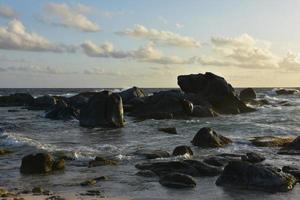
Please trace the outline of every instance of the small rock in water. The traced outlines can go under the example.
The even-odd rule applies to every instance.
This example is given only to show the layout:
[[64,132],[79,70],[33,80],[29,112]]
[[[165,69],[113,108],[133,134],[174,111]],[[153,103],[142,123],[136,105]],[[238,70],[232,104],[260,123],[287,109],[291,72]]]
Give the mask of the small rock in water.
[[102,157],[97,156],[95,159],[90,161],[89,163],[89,167],[105,166],[106,165],[117,165],[118,163],[118,161],[117,160],[113,160],[108,158]]
[[136,173],[137,176],[150,177],[156,177],[157,176],[153,171],[149,170],[142,170]]
[[82,186],[92,186],[97,184],[97,181],[94,179],[89,179],[91,180],[87,180],[79,184]]
[[228,138],[218,134],[210,128],[205,127],[200,129],[191,142],[193,145],[206,148],[211,148],[222,147],[230,143],[232,143],[232,141]]
[[44,191],[44,189],[40,187],[35,187],[32,189],[32,193],[37,194],[42,194]]
[[294,136],[258,136],[260,137],[255,137],[249,141],[253,144],[253,145],[261,147],[282,147],[286,145],[287,145],[292,142],[295,138]]
[[300,178],[300,169],[298,167],[292,166],[284,166],[283,168],[282,166],[282,171],[286,173],[292,174],[294,176],[298,179],[299,182]]
[[229,161],[230,160],[225,157],[217,156],[212,156],[214,157],[209,157],[204,159],[203,162],[207,163],[207,164],[219,167],[222,167],[226,165],[226,163],[227,165]]
[[158,130],[162,132],[165,132],[171,134],[177,134],[177,131],[175,127],[167,127],[165,128],[159,128]]
[[286,145],[279,150],[278,154],[296,155],[300,155],[300,136],[299,136],[290,143]]
[[162,158],[166,158],[170,157],[170,155],[167,151],[161,150],[140,150],[135,153],[138,155],[144,156],[147,159],[153,159]]
[[12,153],[12,151],[5,149],[0,149],[0,156],[1,156]]
[[177,146],[174,150],[172,154],[173,156],[186,155],[186,154],[190,156],[194,155],[193,154],[193,153],[192,149],[188,146]]
[[265,160],[265,157],[262,156],[256,153],[252,152],[248,153],[247,154],[242,156],[241,158],[244,162],[245,161],[252,163],[257,163],[261,162]]
[[298,91],[300,90],[294,89],[285,89],[281,88],[283,89],[279,89],[275,91],[277,95],[292,95],[300,92]]
[[240,96],[240,99],[244,101],[245,100],[249,100],[256,99],[256,93],[254,89],[252,88],[245,88],[247,89],[243,89],[240,93],[239,98]]
[[191,188],[196,186],[196,182],[194,178],[188,175],[177,173],[172,173],[164,176],[159,180],[159,183],[164,186],[174,188]]
[[186,160],[182,161],[184,162],[195,168],[198,172],[198,176],[216,176],[222,173],[222,168],[210,165],[205,163],[201,161],[195,160]]

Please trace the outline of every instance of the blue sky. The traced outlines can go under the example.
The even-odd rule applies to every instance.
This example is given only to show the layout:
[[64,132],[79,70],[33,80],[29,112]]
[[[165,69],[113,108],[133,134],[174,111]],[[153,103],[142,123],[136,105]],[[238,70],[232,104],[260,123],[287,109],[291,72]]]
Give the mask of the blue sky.
[[300,2],[296,0],[253,0],[249,1],[227,0],[222,1],[182,0],[103,0],[99,1],[93,0],[78,1],[0,0],[0,87],[128,87],[135,85],[142,87],[176,87],[176,75],[210,71],[223,76],[235,86],[300,86],[300,55],[300,29],[298,25]]

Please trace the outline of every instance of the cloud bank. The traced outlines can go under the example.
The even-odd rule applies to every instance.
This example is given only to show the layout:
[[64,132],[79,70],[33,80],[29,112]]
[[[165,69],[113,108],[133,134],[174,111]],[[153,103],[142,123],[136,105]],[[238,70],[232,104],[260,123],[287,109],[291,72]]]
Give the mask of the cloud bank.
[[18,17],[18,13],[9,6],[5,5],[0,5],[0,17],[7,18],[11,19],[16,18]]

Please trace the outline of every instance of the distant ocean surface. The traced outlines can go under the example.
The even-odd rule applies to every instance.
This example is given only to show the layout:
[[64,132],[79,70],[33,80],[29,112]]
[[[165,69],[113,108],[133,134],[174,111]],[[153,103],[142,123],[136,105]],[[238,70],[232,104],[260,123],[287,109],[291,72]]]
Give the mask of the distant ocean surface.
[[[214,118],[194,118],[187,120],[152,120],[138,121],[129,117],[125,117],[126,123],[124,128],[118,129],[91,129],[79,127],[78,120],[65,121],[45,119],[43,111],[32,111],[20,108],[0,107],[0,148],[6,148],[11,150],[15,153],[0,157],[0,186],[11,188],[31,189],[37,185],[53,191],[74,191],[78,192],[90,189],[101,190],[105,196],[124,196],[163,199],[207,200],[212,199],[254,199],[258,200],[289,199],[300,199],[300,188],[298,184],[292,191],[285,193],[279,193],[275,194],[251,191],[226,189],[215,185],[216,177],[196,177],[197,185],[194,189],[182,190],[165,188],[159,184],[157,178],[147,178],[134,175],[138,171],[133,165],[146,161],[134,153],[141,149],[151,150],[160,149],[172,152],[175,147],[181,145],[191,145],[190,142],[199,129],[205,126],[214,128],[219,133],[230,138],[235,142],[224,148],[214,149],[203,149],[191,146],[197,159],[201,159],[207,156],[222,153],[243,153],[251,151],[258,152],[266,157],[266,162],[279,167],[285,165],[295,165],[300,167],[300,156],[277,155],[278,148],[262,147],[254,147],[248,140],[255,136],[274,135],[300,135],[300,94],[277,96],[272,88],[255,88],[259,98],[266,99],[277,106],[267,105],[259,108],[256,112],[237,115],[225,115]],[[58,172],[45,176],[40,175],[34,176],[26,176],[19,173],[22,156],[45,149],[54,154],[65,154],[75,159],[66,162],[66,168],[64,172]],[[54,95],[71,96],[83,91],[100,91],[104,89],[87,88],[83,89],[0,89],[0,96],[18,92],[27,92],[36,97],[47,94]],[[120,165],[88,168],[88,161],[98,155],[112,156],[120,161]],[[91,188],[80,187],[80,183],[90,178],[95,178],[101,176],[109,176],[108,180],[99,183]],[[177,127],[178,135],[172,135],[157,131],[162,127]],[[149,93],[169,89],[150,88],[144,90]],[[280,106],[279,102],[288,102],[289,106]],[[20,112],[7,112],[11,109],[16,109]],[[122,89],[109,89],[117,92]],[[167,158],[162,160],[168,160],[177,158]]]

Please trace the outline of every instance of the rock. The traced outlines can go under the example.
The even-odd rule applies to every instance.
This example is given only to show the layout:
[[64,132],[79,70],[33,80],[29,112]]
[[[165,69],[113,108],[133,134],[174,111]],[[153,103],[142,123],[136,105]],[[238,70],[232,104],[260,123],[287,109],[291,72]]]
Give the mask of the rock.
[[241,157],[242,161],[246,161],[252,163],[257,163],[261,162],[265,160],[265,156],[264,158],[263,156],[253,152],[249,152],[251,153],[246,153],[246,155],[244,155]]
[[213,166],[205,163],[201,161],[195,160],[184,160],[183,162],[188,164],[192,166],[193,167],[198,170],[198,176],[214,176],[218,175],[222,173],[222,169],[219,167]]
[[85,181],[79,184],[82,186],[92,186],[97,184],[97,181],[93,179],[90,179]]
[[134,87],[131,88],[123,91],[118,94],[121,96],[121,97],[124,104],[126,104],[133,100],[133,99],[138,98],[146,97],[147,95],[144,91],[143,89],[139,88],[134,86]]
[[244,101],[247,100],[251,100],[256,99],[256,93],[254,89],[252,88],[245,88],[247,89],[243,89],[240,93],[239,98]]
[[142,170],[150,170],[152,171],[159,176],[163,176],[168,174],[171,173],[181,173],[193,176],[199,176],[199,171],[191,165],[188,163],[187,163],[180,161],[171,161],[167,162],[163,162],[145,163],[135,165],[136,168]]
[[45,117],[50,119],[57,120],[63,120],[74,119],[78,119],[79,117],[79,110],[75,109],[67,104],[64,100],[59,100],[48,112],[47,110]]
[[12,153],[12,151],[5,149],[0,149],[0,156],[6,155]]
[[283,172],[288,173],[292,175],[298,179],[299,182],[300,178],[300,169],[298,167],[292,166],[283,166],[282,169]]
[[255,109],[248,107],[235,95],[233,87],[228,83],[227,83],[225,79],[212,73],[208,72],[204,74],[199,74],[181,75],[177,77],[178,84],[183,92],[188,93],[197,93],[199,98],[203,101],[209,102],[212,105],[213,109],[219,113],[228,114],[236,114],[255,111]]
[[278,154],[296,155],[300,155],[300,136],[299,136],[290,143],[286,145],[279,150]]
[[22,162],[20,170],[22,174],[42,174],[52,172],[50,171],[60,170],[64,168],[63,163],[64,165],[64,161],[55,161],[51,154],[45,153],[39,153],[35,154],[31,154],[26,156],[22,158]]
[[44,191],[44,189],[40,187],[35,187],[32,189],[32,193],[35,194],[42,194]]
[[142,170],[136,173],[137,176],[150,177],[156,177],[157,176],[153,171],[149,170]]
[[52,169],[53,171],[62,170],[65,168],[65,160],[63,159],[58,159],[60,160],[55,160],[53,163]]
[[228,164],[224,169],[223,173],[219,177],[216,182],[216,185],[220,186],[229,187],[233,187],[252,190],[260,190],[272,192],[285,192],[291,190],[296,185],[296,180],[294,176],[275,170],[273,168],[241,161],[233,161]]
[[228,164],[228,163],[230,160],[228,158],[219,156],[212,156],[214,157],[209,157],[204,159],[203,162],[210,165],[219,167],[223,167]]
[[162,158],[166,158],[170,157],[170,155],[167,151],[161,150],[140,150],[135,153],[138,155],[144,156],[147,159],[153,159]]
[[117,128],[125,126],[124,125],[123,106],[121,97],[117,94],[113,94],[113,93],[108,91],[104,91],[99,93],[98,93],[91,98],[86,106],[80,110],[80,126],[87,127],[113,127]]
[[56,98],[48,95],[46,95],[39,97],[35,98],[33,102],[28,108],[30,110],[46,110],[51,107],[55,105],[57,101]]
[[129,114],[131,116],[143,119],[164,119],[181,118],[185,118],[191,115],[193,108],[193,104],[189,101],[185,99],[183,94],[179,91],[175,90],[171,90],[169,91],[162,91],[155,93],[151,96],[144,98],[143,101],[136,105]]
[[174,150],[172,154],[174,156],[184,155],[186,154],[190,156],[194,155],[193,154],[193,153],[192,149],[188,146],[177,146]]
[[207,148],[212,147],[210,148],[222,147],[232,142],[229,138],[223,136],[218,134],[210,128],[205,127],[200,129],[191,142],[193,145],[205,148]]
[[196,105],[198,106],[194,106],[192,114],[193,117],[201,117],[199,118],[206,117],[214,117],[218,116],[218,112],[217,114],[212,108]]
[[194,178],[188,175],[177,173],[170,173],[172,174],[168,174],[160,178],[159,183],[164,186],[174,188],[191,188],[196,186],[196,182]]
[[168,127],[164,128],[160,128],[157,130],[171,134],[177,134],[177,131],[175,127]]
[[275,94],[280,95],[292,95],[300,92],[298,91],[300,90],[294,89],[278,89],[274,91],[277,93]]
[[90,98],[92,98],[95,94],[96,96],[97,92],[84,92],[80,93],[71,97],[70,97],[66,100],[68,104],[74,108],[79,109],[80,109],[87,105],[88,102]]
[[89,161],[89,167],[96,167],[100,166],[111,165],[113,166],[118,164],[118,161],[117,160],[113,160],[108,158],[102,157],[97,156],[94,160]]
[[11,94],[8,96],[0,96],[0,106],[10,106],[8,107],[17,106],[27,106],[32,104],[34,100],[34,99],[30,94],[26,93],[14,93],[16,94]]
[[292,142],[295,138],[294,136],[258,136],[260,137],[255,137],[252,139],[250,139],[250,141],[253,145],[261,147],[282,147]]

